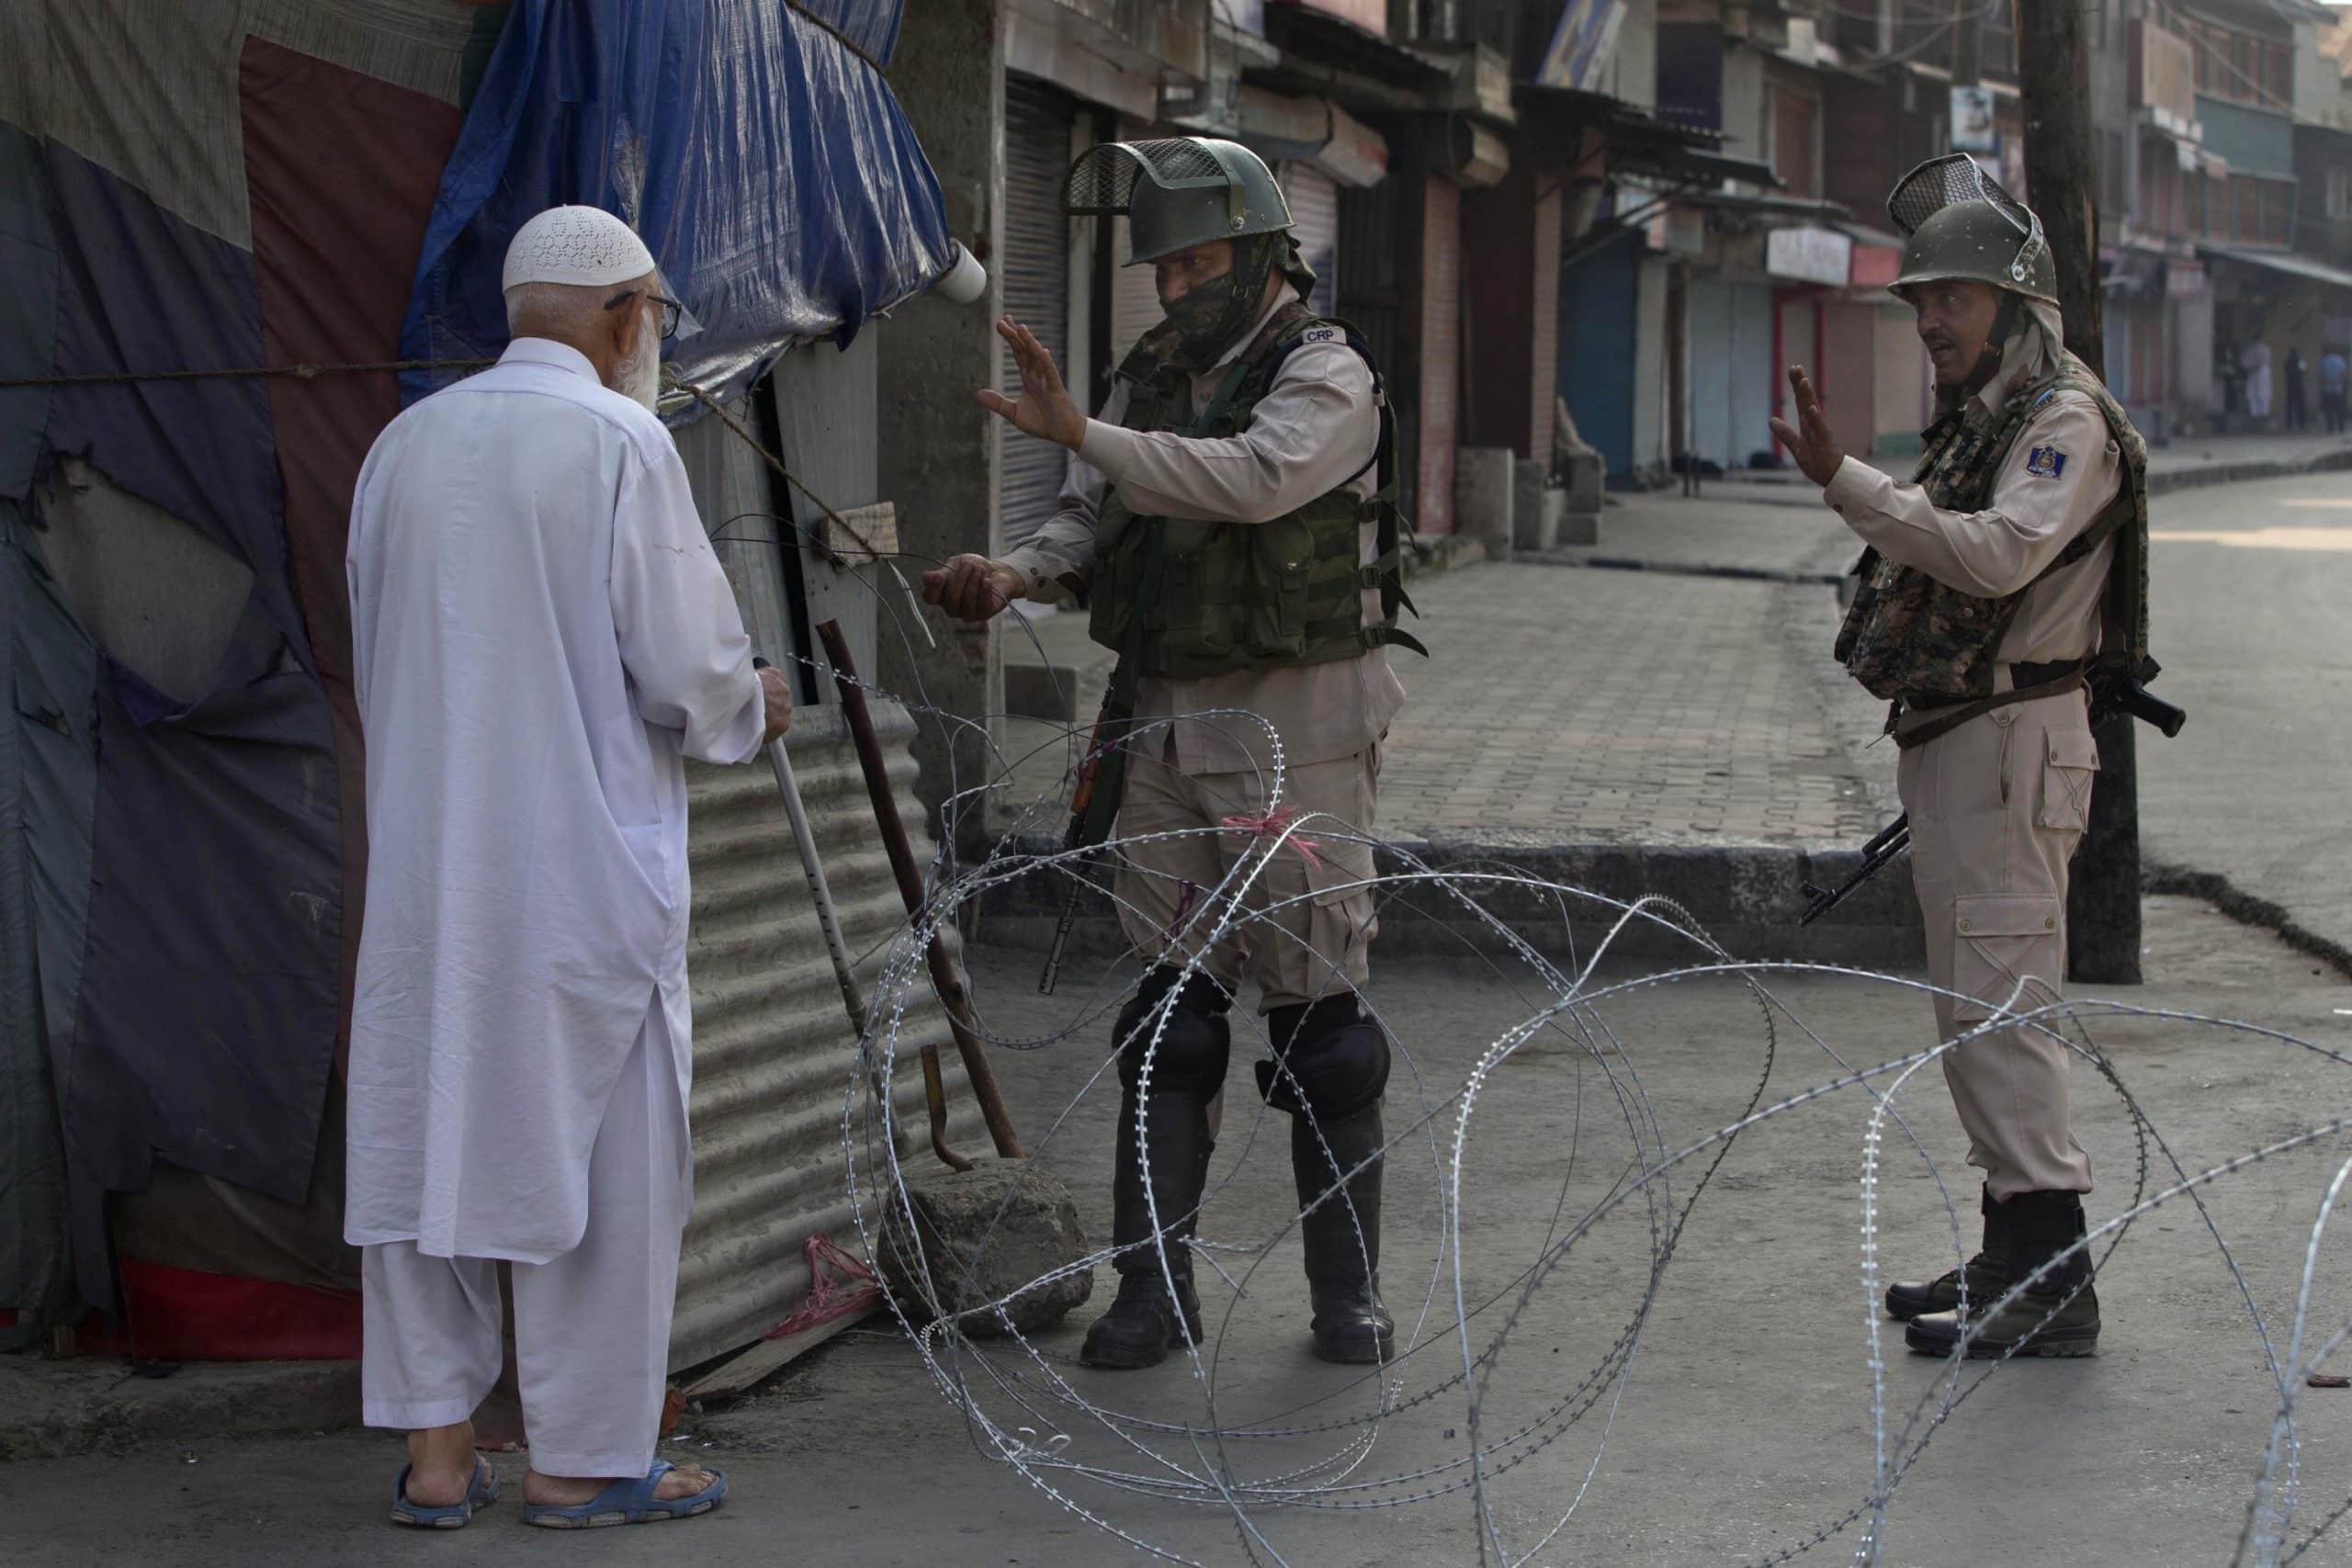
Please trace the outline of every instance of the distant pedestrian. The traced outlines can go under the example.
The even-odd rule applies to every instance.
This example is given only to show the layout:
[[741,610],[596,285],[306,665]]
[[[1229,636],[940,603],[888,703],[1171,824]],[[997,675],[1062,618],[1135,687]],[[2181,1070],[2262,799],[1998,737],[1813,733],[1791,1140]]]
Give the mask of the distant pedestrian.
[[2272,388],[2272,357],[2268,344],[2257,338],[2247,346],[2242,357],[2242,367],[2245,372],[2245,400],[2249,420],[2257,425],[2267,423],[2270,413]]
[[2320,403],[2327,432],[2332,434],[2345,433],[2347,423],[2347,368],[2346,354],[2341,347],[2332,347],[2324,351],[2319,366]]
[[2306,392],[2307,363],[2297,347],[2290,347],[2283,365],[2285,397],[2284,423],[2289,431],[2300,433],[2308,427],[2309,418]]

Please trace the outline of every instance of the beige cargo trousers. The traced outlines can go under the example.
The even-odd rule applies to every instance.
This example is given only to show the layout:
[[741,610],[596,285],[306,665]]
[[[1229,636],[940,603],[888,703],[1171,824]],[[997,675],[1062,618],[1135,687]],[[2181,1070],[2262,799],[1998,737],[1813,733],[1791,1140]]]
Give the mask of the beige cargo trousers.
[[[1934,998],[1940,1038],[1949,1040],[2006,1009],[2025,1011],[2056,998],[2064,972],[2068,863],[2086,829],[2098,759],[2084,692],[2075,691],[1996,709],[1901,753],[1897,791],[1909,816],[1914,880],[1925,923],[1930,980],[1944,992]],[[1987,1031],[1944,1056],[1945,1075],[1971,1146],[1968,1162],[1984,1170],[1992,1198],[2002,1201],[2024,1190],[2091,1190],[2089,1160],[2070,1132],[2070,1054],[2051,1032],[2027,1027]]]
[[[1369,978],[1368,948],[1376,929],[1373,847],[1380,752],[1377,745],[1355,755],[1287,768],[1279,802],[1271,803],[1272,771],[1188,774],[1178,767],[1172,729],[1144,739],[1128,760],[1116,830],[1121,843],[1113,886],[1125,935],[1145,962],[1181,964],[1206,951],[1203,967],[1232,990],[1245,975],[1261,987],[1261,1010],[1308,1003],[1362,987]],[[1263,859],[1236,910],[1226,900],[1227,878],[1250,858]],[[1211,949],[1209,939],[1228,914],[1225,937]],[[1283,825],[1294,820],[1298,829],[1283,840]]]

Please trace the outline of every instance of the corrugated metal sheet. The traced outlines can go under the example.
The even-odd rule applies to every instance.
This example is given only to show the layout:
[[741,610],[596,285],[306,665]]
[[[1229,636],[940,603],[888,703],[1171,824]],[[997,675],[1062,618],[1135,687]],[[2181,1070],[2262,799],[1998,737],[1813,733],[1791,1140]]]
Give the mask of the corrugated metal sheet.
[[1455,528],[1453,485],[1459,427],[1462,286],[1461,189],[1449,181],[1430,175],[1424,186],[1421,269],[1421,332],[1417,531],[1426,534],[1451,534]]
[[[671,1358],[673,1368],[692,1365],[750,1343],[789,1314],[809,1290],[802,1244],[820,1231],[855,1250],[839,1123],[856,1050],[772,776],[763,765],[728,769],[691,765],[690,854],[694,897],[688,966],[693,987],[695,1075],[691,1104],[696,1167],[696,1209],[684,1243]],[[803,712],[787,744],[850,948],[869,992],[889,940],[904,919],[851,744],[834,706]],[[942,1045],[958,1147],[986,1154],[988,1138],[934,1000],[920,1013],[911,1009],[893,1085],[908,1153],[924,1146],[922,1091],[911,1052],[925,1040]],[[901,808],[920,857],[931,849],[914,807],[913,722],[898,704],[883,702],[876,713]]]
[[[692,1100],[697,1184],[695,1217],[685,1237],[672,1346],[672,1366],[688,1367],[748,1344],[789,1315],[809,1291],[803,1244],[820,1232],[854,1249],[839,1123],[857,1053],[770,769],[758,762],[733,770],[690,764],[690,858],[694,894],[688,966],[693,991],[696,1073]],[[761,649],[792,648],[787,549],[799,547],[788,517],[815,521],[814,502],[797,493],[786,496],[763,458],[717,420],[703,420],[678,435],[699,507]],[[837,705],[799,711],[787,744],[850,948],[870,987],[904,912]],[[845,353],[823,344],[786,355],[761,396],[771,396],[778,455],[799,480],[838,510],[876,501],[875,334],[863,333]],[[839,569],[799,552],[810,622],[838,618],[864,672],[876,670],[876,567]],[[910,1149],[926,1147],[927,1125],[914,1047],[949,1038],[926,987],[924,1010],[910,1009],[893,1090]],[[914,787],[913,720],[896,702],[873,702],[902,816],[920,858],[932,852]],[[953,1048],[944,1051],[957,1146],[987,1153],[987,1137]],[[764,421],[756,406],[738,413],[755,431]]]
[[[1068,348],[1069,248],[1069,221],[1062,206],[1062,184],[1069,164],[1075,107],[1069,96],[1033,78],[1009,73],[1006,78],[1004,239],[1001,276],[1004,312],[1030,328],[1058,362],[1066,361]],[[1018,546],[1054,513],[1065,471],[1063,448],[1022,435],[1001,421],[995,423],[1000,445],[998,467],[999,512],[1006,547]],[[1009,355],[1001,353],[1006,392],[1018,396],[1020,377]]]

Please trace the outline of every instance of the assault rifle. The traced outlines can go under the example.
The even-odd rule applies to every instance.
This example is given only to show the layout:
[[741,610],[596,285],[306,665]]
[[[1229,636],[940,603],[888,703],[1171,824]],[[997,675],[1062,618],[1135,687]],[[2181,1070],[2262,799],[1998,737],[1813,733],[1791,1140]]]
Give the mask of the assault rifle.
[[[1132,720],[1132,700],[1115,678],[1105,697],[1080,764],[1071,803],[1071,818],[1063,843],[1065,852],[1099,847],[1110,839],[1124,792],[1125,737]],[[1040,995],[1054,995],[1067,943],[1091,881],[1083,868],[1074,871],[1039,983]]]
[[[2120,713],[2148,724],[2168,738],[2177,737],[2186,721],[2186,711],[2150,694],[2145,685],[2160,672],[2154,660],[2147,660],[2136,673],[2094,670],[2089,676],[2091,694],[2089,715],[2093,727]],[[1907,812],[1873,836],[1863,847],[1861,864],[1842,884],[1827,889],[1808,881],[1800,886],[1808,901],[1799,924],[1806,926],[1838,905],[1910,846]]]

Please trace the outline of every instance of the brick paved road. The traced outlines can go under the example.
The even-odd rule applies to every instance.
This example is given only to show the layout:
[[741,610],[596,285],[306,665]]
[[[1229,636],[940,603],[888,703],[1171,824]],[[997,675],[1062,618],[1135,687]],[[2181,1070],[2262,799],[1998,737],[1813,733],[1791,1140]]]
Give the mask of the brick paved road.
[[[1383,831],[1405,839],[1468,839],[1487,844],[1709,843],[1830,844],[1857,841],[1879,827],[1885,810],[1871,774],[1892,767],[1852,756],[1856,713],[1825,677],[1836,602],[1829,587],[1519,564],[1453,572],[1416,588],[1432,660],[1399,661],[1412,699],[1393,730],[1382,781]],[[1602,554],[1640,531],[1631,507],[1611,513]]]
[[[1874,733],[1879,709],[1843,678],[1827,656],[1838,612],[1828,586],[1509,562],[1481,565],[1419,581],[1412,588],[1433,659],[1395,656],[1411,698],[1391,736],[1382,782],[1382,833],[1396,839],[1464,840],[1498,846],[1619,843],[1826,845],[1860,842],[1891,814],[1893,751],[1883,747],[1857,761],[1854,750]],[[1709,498],[1637,498],[1608,511],[1599,549],[1565,553],[1808,571],[1841,565],[1852,547],[1832,514]],[[1090,714],[1109,660],[1086,642],[1079,617],[1060,615],[1036,626],[1052,659],[1081,667]],[[1008,800],[1032,801],[1060,766],[1060,748],[1049,748],[1024,768]],[[1051,727],[1012,720],[1007,749],[1028,751],[1050,741]],[[1026,637],[1009,630],[1006,659],[1036,660]]]

